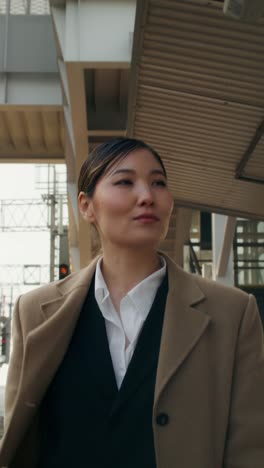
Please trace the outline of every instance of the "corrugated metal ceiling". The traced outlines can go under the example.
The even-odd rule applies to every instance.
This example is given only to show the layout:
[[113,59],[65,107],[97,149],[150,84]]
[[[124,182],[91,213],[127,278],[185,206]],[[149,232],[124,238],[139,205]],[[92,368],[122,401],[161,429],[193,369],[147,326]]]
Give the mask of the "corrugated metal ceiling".
[[[264,21],[254,24],[241,23],[225,17],[220,2],[208,1],[144,0],[139,3],[136,24],[132,70],[132,91],[129,116],[129,133],[150,143],[160,152],[168,169],[171,188],[179,205],[190,206],[249,217],[264,218],[264,185],[235,179],[236,169],[264,117]],[[248,177],[256,176],[264,182],[264,165],[263,140],[261,138],[244,170],[244,175]]]
[[63,113],[60,106],[45,106],[39,107],[35,106],[1,106],[0,115],[0,160],[12,161],[22,159],[23,161],[32,159],[36,162],[39,156],[42,160],[64,159],[64,132]]

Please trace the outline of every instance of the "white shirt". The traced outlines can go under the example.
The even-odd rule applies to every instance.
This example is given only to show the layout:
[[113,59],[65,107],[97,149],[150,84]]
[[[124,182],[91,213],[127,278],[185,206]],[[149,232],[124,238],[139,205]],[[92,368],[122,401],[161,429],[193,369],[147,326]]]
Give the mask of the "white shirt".
[[[120,388],[123,379],[136,346],[138,337],[153,303],[157,290],[161,283],[166,273],[166,263],[164,258],[160,257],[162,267],[157,271],[147,277],[127,293],[120,303],[120,316],[117,312],[113,304],[106,284],[102,274],[101,267],[102,257],[97,262],[95,277],[95,297],[101,312],[104,317],[110,352],[118,388]],[[126,349],[126,336],[129,343]]]

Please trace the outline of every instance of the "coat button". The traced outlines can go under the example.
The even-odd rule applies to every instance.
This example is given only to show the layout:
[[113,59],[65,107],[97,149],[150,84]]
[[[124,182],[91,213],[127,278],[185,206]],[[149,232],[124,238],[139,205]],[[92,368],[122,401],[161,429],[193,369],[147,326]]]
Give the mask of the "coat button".
[[161,426],[163,426],[167,425],[169,421],[169,417],[167,413],[159,413],[156,417],[156,423]]

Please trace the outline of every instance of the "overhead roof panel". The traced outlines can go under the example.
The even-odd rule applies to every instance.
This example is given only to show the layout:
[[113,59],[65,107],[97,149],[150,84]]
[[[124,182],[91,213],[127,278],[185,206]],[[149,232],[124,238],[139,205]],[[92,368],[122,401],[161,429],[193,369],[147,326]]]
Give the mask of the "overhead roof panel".
[[64,122],[62,110],[59,106],[2,106],[0,113],[0,161],[19,161],[20,159],[37,161],[38,160],[46,161],[50,160],[62,160],[64,157]]
[[[221,2],[158,0],[144,0],[138,4],[134,43],[128,132],[151,143],[160,153],[166,164],[173,193],[180,205],[198,207],[220,212],[260,218],[264,218],[264,185],[237,179],[236,170],[264,116],[264,21],[254,24],[241,23],[224,16]],[[261,143],[247,163],[245,170],[262,173]]]

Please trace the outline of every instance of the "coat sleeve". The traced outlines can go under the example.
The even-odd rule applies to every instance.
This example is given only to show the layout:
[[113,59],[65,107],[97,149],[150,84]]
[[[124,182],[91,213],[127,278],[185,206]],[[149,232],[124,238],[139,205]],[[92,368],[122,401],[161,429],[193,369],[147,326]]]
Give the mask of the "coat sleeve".
[[5,390],[5,407],[4,422],[4,426],[7,427],[9,420],[16,397],[18,389],[20,378],[22,366],[23,358],[23,348],[24,350],[23,342],[23,338],[20,320],[19,311],[19,306],[20,298],[18,298],[13,312],[12,321],[12,350],[9,364],[6,387]]
[[263,332],[259,314],[255,299],[251,294],[250,296],[240,325],[235,358],[228,433],[225,452],[224,468],[264,468],[264,357]]

